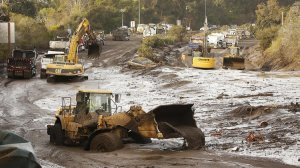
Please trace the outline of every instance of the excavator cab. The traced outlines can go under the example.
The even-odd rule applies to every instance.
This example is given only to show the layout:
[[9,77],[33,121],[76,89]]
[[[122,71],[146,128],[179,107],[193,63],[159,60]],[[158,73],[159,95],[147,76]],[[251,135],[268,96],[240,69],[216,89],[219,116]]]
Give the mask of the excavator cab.
[[244,70],[245,68],[245,60],[244,58],[240,56],[240,48],[238,47],[233,46],[229,48],[229,53],[224,56],[223,61],[223,68],[226,69],[231,69]]
[[55,55],[53,62],[58,63],[65,63],[66,61],[66,56],[64,55]]

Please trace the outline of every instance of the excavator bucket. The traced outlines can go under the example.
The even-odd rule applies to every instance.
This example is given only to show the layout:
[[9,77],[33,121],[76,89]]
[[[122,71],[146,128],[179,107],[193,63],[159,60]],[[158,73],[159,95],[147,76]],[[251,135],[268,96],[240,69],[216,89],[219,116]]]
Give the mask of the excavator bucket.
[[100,42],[94,42],[88,45],[88,56],[92,58],[96,58],[99,57],[102,51],[102,43]]
[[228,69],[228,68],[231,69],[244,70],[245,68],[245,59],[241,57],[224,57],[223,60],[223,68]]
[[173,104],[171,105],[161,105],[150,111],[154,116],[155,120],[157,123],[159,131],[162,133],[164,138],[176,138],[183,137],[186,141],[188,145],[187,147],[190,149],[198,149],[202,148],[205,144],[205,138],[203,133],[200,128],[197,127],[196,122],[194,118],[194,111],[192,108],[193,104]]

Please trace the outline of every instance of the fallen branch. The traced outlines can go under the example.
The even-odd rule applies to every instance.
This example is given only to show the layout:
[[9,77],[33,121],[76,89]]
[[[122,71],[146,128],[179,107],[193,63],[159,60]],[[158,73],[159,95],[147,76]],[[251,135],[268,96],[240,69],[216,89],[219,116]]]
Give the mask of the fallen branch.
[[261,93],[253,95],[244,95],[236,96],[233,98],[245,98],[252,97],[265,96],[273,96],[273,93],[269,92],[265,92],[267,93]]

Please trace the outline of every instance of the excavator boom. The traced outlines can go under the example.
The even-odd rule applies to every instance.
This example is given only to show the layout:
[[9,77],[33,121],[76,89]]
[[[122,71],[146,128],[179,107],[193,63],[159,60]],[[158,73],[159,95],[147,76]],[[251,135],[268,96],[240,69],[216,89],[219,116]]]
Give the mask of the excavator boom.
[[88,55],[99,56],[100,56],[101,51],[102,47],[100,42],[97,41],[96,37],[90,27],[90,24],[88,20],[87,19],[83,19],[83,21],[81,22],[72,36],[70,44],[69,54],[68,52],[67,60],[70,62],[77,63],[78,61],[78,57],[77,53],[78,43],[84,35],[85,34],[87,34],[89,37],[88,46],[89,44],[88,51]]

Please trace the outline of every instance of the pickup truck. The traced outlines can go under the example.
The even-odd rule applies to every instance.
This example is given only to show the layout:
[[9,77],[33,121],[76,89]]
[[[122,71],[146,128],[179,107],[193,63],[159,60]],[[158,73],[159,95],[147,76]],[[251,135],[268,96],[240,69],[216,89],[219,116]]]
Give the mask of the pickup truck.
[[41,63],[40,78],[43,79],[47,78],[46,69],[48,64],[53,63],[54,57],[57,55],[65,55],[65,52],[61,51],[48,51],[46,54],[41,57]]

